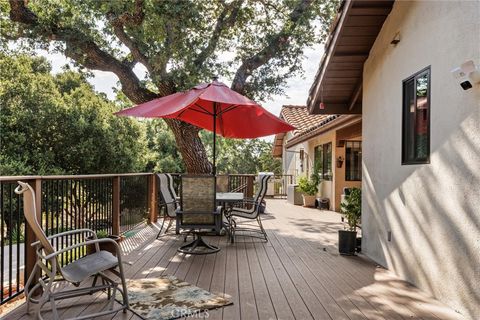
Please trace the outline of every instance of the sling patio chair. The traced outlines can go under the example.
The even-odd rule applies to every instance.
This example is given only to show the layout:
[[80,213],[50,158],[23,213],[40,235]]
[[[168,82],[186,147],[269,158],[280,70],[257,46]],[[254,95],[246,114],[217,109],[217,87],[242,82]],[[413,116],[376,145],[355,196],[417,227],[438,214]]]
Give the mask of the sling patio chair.
[[172,175],[173,174],[166,173],[165,175],[167,176],[168,180],[168,187],[170,191],[171,196],[176,200],[179,201],[180,197],[177,194],[175,190],[174,183],[174,179]]
[[[38,240],[32,244],[36,249],[36,260],[34,268],[25,285],[25,291],[28,314],[30,303],[39,304],[36,313],[38,319],[44,319],[41,314],[41,309],[46,303],[50,303],[52,315],[49,319],[59,319],[56,305],[57,301],[92,294],[99,291],[107,291],[108,308],[102,311],[87,315],[78,316],[72,319],[87,319],[115,313],[121,310],[125,312],[129,308],[127,290],[122,263],[122,253],[120,248],[114,240],[106,238],[102,239],[97,239],[95,231],[88,229],[81,229],[68,231],[47,237],[41,227],[36,214],[35,192],[29,184],[19,181],[19,186],[14,190],[18,195],[23,194],[24,214],[26,220]],[[93,237],[94,239],[73,244],[59,250],[52,246],[51,240],[61,237],[70,236],[75,234],[81,234]],[[94,253],[87,255],[65,265],[61,267],[61,259],[63,255],[71,253],[73,250],[94,244],[96,250]],[[99,250],[99,243],[109,242],[116,247],[116,256],[109,252]],[[117,290],[121,293],[123,299],[119,307],[115,307],[115,298]],[[122,289],[118,288],[120,284],[112,278],[108,276],[107,271],[120,278]],[[54,283],[60,281],[64,281],[71,284],[76,288],[68,286],[59,286]],[[92,279],[92,285],[78,287],[88,279]],[[41,292],[40,298],[34,298],[33,294],[40,288]],[[97,278],[102,279],[102,284],[97,285]],[[35,280],[36,284],[29,288]]]
[[219,248],[215,246],[208,244],[203,240],[202,236],[214,230],[220,232],[222,225],[222,207],[216,205],[216,177],[212,175],[183,175],[180,188],[180,207],[176,213],[178,228],[186,229],[188,233],[193,233],[195,240],[179,248],[177,251],[188,254],[208,254],[218,252]]
[[[266,194],[269,180],[271,176],[269,175],[260,176],[259,187],[254,198],[252,199],[246,199],[242,202],[242,206],[235,206],[228,209],[225,214],[228,224],[229,231],[228,233],[231,243],[234,243],[236,234],[239,231],[250,232],[249,236],[260,238],[268,242],[267,235],[262,224],[260,212],[263,200]],[[245,227],[239,225],[255,219],[259,228]]]
[[[164,235],[167,233],[173,222],[176,218],[176,211],[179,205],[179,202],[176,196],[175,191],[173,187],[173,179],[171,175],[162,173],[163,174],[157,174],[159,181],[160,189],[159,187],[160,192],[163,202],[163,218],[161,227],[157,235],[156,239],[158,239],[162,236],[162,232],[164,228],[166,220],[168,220],[168,223],[163,234]],[[180,233],[179,232],[178,223],[176,229],[176,234]]]

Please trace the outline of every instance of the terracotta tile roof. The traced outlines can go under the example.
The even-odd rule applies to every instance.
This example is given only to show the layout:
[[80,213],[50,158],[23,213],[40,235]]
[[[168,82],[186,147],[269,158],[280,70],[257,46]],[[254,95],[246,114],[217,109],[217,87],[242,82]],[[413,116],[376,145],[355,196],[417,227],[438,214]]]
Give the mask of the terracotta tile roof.
[[280,117],[290,124],[297,128],[293,133],[296,135],[300,135],[306,132],[308,132],[322,125],[331,115],[313,115],[309,114],[306,106],[288,105],[284,105],[281,110]]
[[[310,115],[306,106],[290,105],[283,105],[280,114],[280,118],[284,119],[288,123],[292,125],[297,129],[293,131],[293,137],[288,140],[290,141],[299,139],[303,136],[325,125],[338,118],[338,115]],[[280,133],[275,136],[272,152],[275,157],[282,157],[282,148],[283,140],[285,137],[285,133]]]

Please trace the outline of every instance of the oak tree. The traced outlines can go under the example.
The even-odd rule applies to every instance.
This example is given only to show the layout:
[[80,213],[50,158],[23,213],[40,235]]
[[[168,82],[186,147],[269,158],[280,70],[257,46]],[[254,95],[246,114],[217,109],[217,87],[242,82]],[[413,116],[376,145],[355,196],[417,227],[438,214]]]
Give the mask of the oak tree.
[[[138,104],[188,88],[200,82],[207,82],[215,75],[220,75],[222,79],[230,79],[232,89],[259,101],[281,92],[287,78],[301,72],[301,61],[304,48],[323,39],[338,1],[334,0],[160,0],[40,0],[36,1],[20,0],[0,0],[0,38],[3,44],[13,41],[19,49],[21,43],[29,48],[42,48],[60,52],[80,66],[88,69],[112,72],[118,77],[123,92],[133,103]],[[173,133],[188,172],[210,172],[211,165],[199,135],[199,128],[177,120],[165,119]],[[146,70],[145,78],[139,78],[133,70],[138,63]]]

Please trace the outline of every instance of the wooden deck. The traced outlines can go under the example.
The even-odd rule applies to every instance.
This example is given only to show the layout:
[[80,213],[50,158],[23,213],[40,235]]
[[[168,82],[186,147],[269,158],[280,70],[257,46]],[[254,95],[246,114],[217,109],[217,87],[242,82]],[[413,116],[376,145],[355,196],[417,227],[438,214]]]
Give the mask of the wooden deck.
[[[232,245],[227,243],[226,237],[207,237],[208,242],[221,246],[221,252],[206,256],[186,256],[175,251],[184,241],[172,235],[154,241],[158,226],[145,227],[123,243],[127,261],[132,264],[126,268],[127,278],[157,277],[161,275],[174,275],[200,287],[221,294],[225,293],[233,297],[234,304],[221,309],[210,311],[202,316],[206,319],[351,319],[460,319],[459,315],[405,282],[401,281],[385,269],[379,267],[364,257],[345,257],[338,255],[336,247],[337,231],[341,227],[339,214],[289,205],[283,200],[268,200],[268,212],[263,221],[269,235],[270,242],[264,243],[245,237]],[[62,301],[60,305],[62,319],[103,309],[104,293],[94,296],[87,296],[75,301]],[[26,308],[22,305],[2,319],[35,319],[24,313]],[[132,313],[109,315],[100,319],[141,319]],[[44,319],[51,319],[46,310]]]

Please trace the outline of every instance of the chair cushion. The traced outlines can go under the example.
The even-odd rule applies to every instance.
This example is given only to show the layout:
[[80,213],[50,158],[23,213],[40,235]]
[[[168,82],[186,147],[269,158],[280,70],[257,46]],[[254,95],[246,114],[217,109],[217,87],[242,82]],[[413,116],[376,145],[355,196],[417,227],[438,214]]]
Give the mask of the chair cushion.
[[67,281],[74,283],[79,283],[91,276],[103,271],[116,267],[118,264],[118,259],[109,252],[107,251],[99,251],[81,258],[69,264],[62,268],[62,274]]

